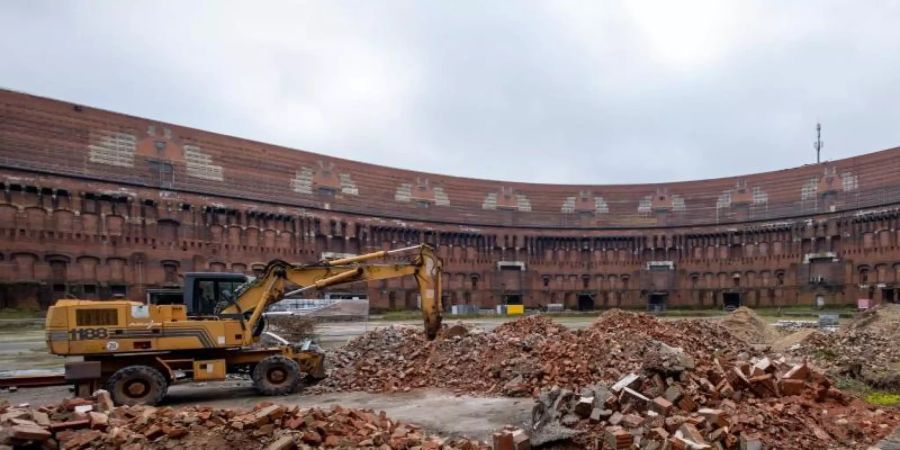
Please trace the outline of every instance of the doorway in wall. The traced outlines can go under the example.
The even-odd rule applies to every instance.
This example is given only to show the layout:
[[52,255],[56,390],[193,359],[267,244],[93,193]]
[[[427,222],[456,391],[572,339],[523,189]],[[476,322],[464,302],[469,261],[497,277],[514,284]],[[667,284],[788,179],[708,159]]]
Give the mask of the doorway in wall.
[[892,288],[882,288],[882,298],[885,303],[897,303],[898,301],[897,296],[896,289]]
[[511,294],[507,295],[503,295],[503,303],[509,305],[522,305],[522,296],[519,294]]
[[595,305],[593,296],[588,294],[579,294],[577,298],[578,306],[578,311],[590,311],[595,309]]
[[741,293],[723,293],[723,305],[726,310],[732,310],[736,309],[741,306]]
[[651,293],[648,298],[648,311],[659,312],[665,311],[667,303],[668,297],[668,293]]

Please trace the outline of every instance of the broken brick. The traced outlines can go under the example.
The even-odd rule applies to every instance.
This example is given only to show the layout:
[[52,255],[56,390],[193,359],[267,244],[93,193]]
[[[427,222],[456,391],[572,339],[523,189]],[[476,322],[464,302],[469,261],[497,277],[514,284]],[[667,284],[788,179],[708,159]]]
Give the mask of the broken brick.
[[622,449],[627,449],[631,448],[634,442],[634,438],[631,434],[620,428],[613,427],[611,430],[607,430],[605,437],[606,443],[608,448],[617,450]]
[[93,412],[89,412],[89,417],[90,425],[92,429],[96,429],[105,430],[109,423],[108,417],[105,413]]
[[153,425],[143,432],[145,437],[151,441],[163,436],[165,433],[161,427],[157,425]]
[[12,438],[16,439],[32,441],[42,441],[50,438],[51,433],[43,428],[35,425],[15,425],[10,428]]
[[791,396],[798,395],[802,393],[805,387],[805,381],[798,379],[791,379],[783,378],[778,381],[778,385],[781,395]]
[[666,399],[662,397],[657,397],[651,402],[650,407],[651,409],[661,415],[667,415],[672,407],[672,403]]
[[786,372],[782,378],[786,379],[801,380],[805,380],[809,378],[810,371],[808,366],[804,363],[793,366],[788,372]]
[[583,418],[588,417],[593,409],[594,397],[580,397],[574,408],[574,412]]

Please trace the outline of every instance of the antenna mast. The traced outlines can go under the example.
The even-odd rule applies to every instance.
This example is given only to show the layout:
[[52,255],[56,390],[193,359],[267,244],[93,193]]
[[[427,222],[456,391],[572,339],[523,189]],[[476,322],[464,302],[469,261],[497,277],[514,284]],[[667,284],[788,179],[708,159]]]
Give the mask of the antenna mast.
[[823,148],[824,144],[821,139],[821,124],[817,123],[816,127],[817,135],[817,139],[814,143],[814,147],[816,151],[817,164],[821,162],[820,157],[821,149]]

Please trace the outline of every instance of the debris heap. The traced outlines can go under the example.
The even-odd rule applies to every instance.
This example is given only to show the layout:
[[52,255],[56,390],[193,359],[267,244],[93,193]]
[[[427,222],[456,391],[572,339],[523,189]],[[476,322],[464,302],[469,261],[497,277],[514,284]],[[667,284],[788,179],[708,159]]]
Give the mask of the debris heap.
[[576,391],[556,387],[544,391],[536,401],[531,439],[532,447],[563,439],[574,441],[580,448],[599,449],[786,449],[866,448],[888,434],[900,421],[900,411],[880,410],[846,396],[821,375],[813,372],[805,364],[791,365],[765,358],[726,364],[715,357],[709,369],[697,371],[684,370],[663,372],[654,370],[626,375],[612,385],[599,384]]
[[295,315],[272,315],[265,318],[272,331],[281,337],[291,342],[298,342],[315,337],[316,320],[315,317]]
[[313,391],[357,390],[387,392],[423,387],[451,388],[459,392],[515,396],[537,395],[540,389],[554,386],[575,389],[600,382],[611,383],[627,373],[652,368],[705,368],[712,355],[735,356],[740,353],[755,355],[753,348],[720,325],[704,320],[661,321],[649,315],[610,310],[587,329],[572,331],[543,316],[530,316],[506,323],[489,332],[474,331],[435,341],[426,341],[419,330],[411,328],[388,327],[359,336],[326,358],[333,366],[328,376]]
[[801,341],[788,349],[792,355],[810,357],[815,365],[822,368],[832,375],[843,376],[859,379],[876,388],[891,389],[900,389],[900,348],[897,344],[900,339],[900,305],[880,305],[861,314],[846,326],[833,333],[812,333]]
[[56,406],[35,409],[22,405],[16,407],[0,406],[0,447],[60,449],[121,449],[125,450],[185,448],[214,449],[230,448],[280,450],[327,447],[338,448],[406,449],[410,448],[437,449],[485,450],[491,448],[483,443],[463,439],[445,440],[428,434],[419,427],[394,421],[381,412],[335,407],[331,409],[306,409],[263,402],[252,409],[220,409],[198,406],[182,408],[139,406],[113,407],[107,391],[98,391],[93,399],[69,399]]

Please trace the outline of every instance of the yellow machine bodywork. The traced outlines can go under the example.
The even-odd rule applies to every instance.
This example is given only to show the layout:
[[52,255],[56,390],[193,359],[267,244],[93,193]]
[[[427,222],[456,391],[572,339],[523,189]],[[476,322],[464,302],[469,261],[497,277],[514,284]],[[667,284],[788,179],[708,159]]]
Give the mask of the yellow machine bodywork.
[[[441,321],[441,262],[426,244],[402,249],[376,252],[349,258],[299,265],[277,260],[270,262],[262,276],[240,288],[231,302],[221,308],[215,316],[189,317],[185,305],[148,305],[132,301],[60,300],[49,308],[46,320],[47,343],[51,353],[66,356],[83,356],[86,365],[67,365],[67,379],[101,381],[116,371],[137,364],[150,367],[162,374],[170,384],[175,380],[177,372],[189,373],[193,380],[224,379],[226,374],[240,367],[252,367],[263,359],[278,356],[295,361],[303,372],[317,378],[324,376],[323,354],[318,350],[287,344],[266,348],[259,348],[260,330],[258,326],[267,307],[290,295],[347,283],[413,276],[418,282],[426,334],[431,340],[438,334]],[[410,261],[391,264],[370,264],[365,262],[403,253],[414,253]]]
[[51,308],[52,312],[48,313],[46,325],[48,345],[51,353],[61,355],[79,355],[171,351],[176,350],[230,348],[241,347],[244,343],[243,328],[239,320],[189,320],[184,305],[146,305],[131,301],[106,301],[60,300]]

